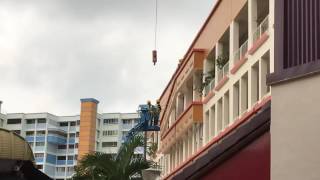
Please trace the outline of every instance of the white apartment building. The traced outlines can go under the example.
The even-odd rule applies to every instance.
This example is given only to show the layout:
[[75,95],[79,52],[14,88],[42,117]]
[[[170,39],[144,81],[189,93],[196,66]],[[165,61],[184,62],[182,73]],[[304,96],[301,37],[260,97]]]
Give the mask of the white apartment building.
[[[0,113],[0,127],[13,131],[26,139],[32,148],[35,157],[37,168],[39,169],[50,177],[57,180],[64,179],[70,179],[74,173],[74,168],[78,162],[79,147],[82,143],[79,137],[83,131],[81,129],[81,115],[67,116],[58,116],[48,113],[12,113],[4,114]],[[138,113],[102,113],[96,115],[96,126],[95,141],[90,143],[94,145],[94,151],[102,152],[110,154],[116,154],[119,148],[123,142],[127,132],[138,123]],[[143,148],[138,148],[134,154],[143,155]]]

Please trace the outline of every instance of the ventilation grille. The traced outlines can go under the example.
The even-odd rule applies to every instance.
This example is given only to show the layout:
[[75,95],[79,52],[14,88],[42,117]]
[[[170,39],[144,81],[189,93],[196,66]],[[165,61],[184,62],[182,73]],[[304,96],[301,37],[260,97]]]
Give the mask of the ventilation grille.
[[320,61],[320,34],[319,36],[320,28],[320,0],[284,0],[284,37],[284,51],[283,68],[286,69],[311,63],[315,61]]

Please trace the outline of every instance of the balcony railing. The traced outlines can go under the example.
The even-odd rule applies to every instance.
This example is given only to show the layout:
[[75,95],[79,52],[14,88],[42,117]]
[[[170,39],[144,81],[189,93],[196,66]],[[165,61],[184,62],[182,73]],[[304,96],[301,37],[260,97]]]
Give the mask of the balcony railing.
[[218,69],[218,79],[219,81],[229,74],[229,62],[227,62],[223,67],[222,69]]
[[213,90],[215,86],[215,79],[211,80],[211,81],[205,88],[205,95],[204,93],[205,96],[209,94],[209,92]]
[[248,50],[248,40],[246,40],[234,54],[234,61],[235,63],[245,57]]
[[257,41],[263,34],[269,30],[269,16],[266,16],[266,17],[261,23],[256,30],[253,35],[253,42]]

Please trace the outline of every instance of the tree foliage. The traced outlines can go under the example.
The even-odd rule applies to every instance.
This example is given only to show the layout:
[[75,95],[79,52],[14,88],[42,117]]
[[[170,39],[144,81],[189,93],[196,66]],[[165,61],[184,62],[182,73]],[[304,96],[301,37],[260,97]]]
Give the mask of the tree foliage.
[[141,171],[150,167],[150,162],[144,160],[143,157],[134,156],[134,152],[135,148],[143,146],[143,136],[137,135],[127,142],[123,144],[120,148],[118,152],[115,156],[108,154],[97,152],[90,154],[88,154],[81,159],[76,169],[76,173],[73,178],[75,180],[126,180],[133,179],[134,175],[140,174],[141,176]]

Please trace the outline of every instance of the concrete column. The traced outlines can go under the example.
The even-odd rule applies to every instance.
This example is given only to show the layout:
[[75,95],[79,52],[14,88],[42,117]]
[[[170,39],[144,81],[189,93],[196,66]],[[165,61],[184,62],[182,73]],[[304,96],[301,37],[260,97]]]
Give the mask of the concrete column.
[[256,30],[258,25],[257,22],[257,0],[248,0],[248,18],[249,16],[248,24],[249,28],[248,26],[249,37],[248,44],[250,48],[253,43],[253,34]]
[[248,96],[247,92],[248,90],[248,74],[247,74],[242,77],[241,76],[240,85],[240,89],[239,87],[240,91],[240,114],[241,114],[247,110]]
[[248,108],[249,110],[252,106],[252,78],[251,80],[252,74],[252,70],[253,69],[249,68],[248,73],[248,79],[247,84],[248,82],[248,98],[247,96],[248,102]]
[[267,90],[268,92],[268,87],[266,83],[266,76],[268,73],[268,63],[269,59],[261,59],[259,63],[259,67],[260,71],[259,73],[260,83],[259,82],[260,98],[262,98],[265,94],[266,96]]
[[204,115],[203,118],[204,116],[204,121],[203,125],[204,127],[204,143],[207,143],[209,139],[210,135],[210,114],[209,110],[205,112],[204,111]]
[[194,123],[192,126],[192,153],[193,155],[196,151],[196,128]]
[[183,161],[185,161],[187,159],[188,155],[188,133],[186,133],[183,140]]
[[210,121],[209,125],[210,124],[209,129],[210,137],[209,135],[210,139],[209,142],[216,134],[216,114],[215,116],[216,109],[215,111],[216,106],[214,106],[210,108],[209,123]]
[[192,89],[193,93],[193,101],[200,101],[202,97],[201,97],[199,92],[197,91],[195,87],[199,87],[201,86],[201,82],[200,75],[195,73],[193,75],[193,85]]
[[223,127],[225,128],[229,125],[230,121],[229,122],[230,117],[229,114],[230,116],[229,105],[229,93],[226,93],[223,98]]
[[230,62],[230,68],[232,68],[234,64],[234,61],[238,59],[234,59],[234,54],[239,48],[239,23],[235,21],[232,21],[232,22],[230,26],[230,44],[229,48],[230,54],[230,59],[229,64]]
[[193,144],[191,143],[193,143],[192,128],[192,126],[188,131],[188,140],[189,138],[188,147],[188,154],[189,152],[188,156],[191,156],[193,153]]
[[234,99],[233,97],[234,93],[234,89],[232,85],[231,88],[229,90],[229,119],[230,123],[232,123],[234,119],[233,115],[234,113]]
[[233,94],[232,101],[234,101],[230,104],[232,104],[231,108],[232,106],[232,112],[229,113],[232,113],[231,120],[233,121],[237,118],[240,113],[240,111],[239,104],[240,106],[239,98],[240,92],[239,94],[240,89],[239,84],[240,86],[240,82],[236,84],[232,87],[232,93],[230,94]]

